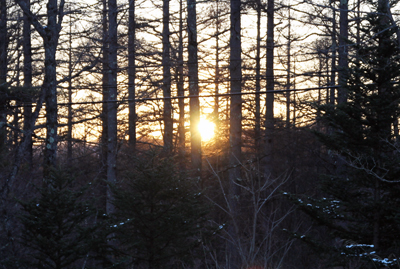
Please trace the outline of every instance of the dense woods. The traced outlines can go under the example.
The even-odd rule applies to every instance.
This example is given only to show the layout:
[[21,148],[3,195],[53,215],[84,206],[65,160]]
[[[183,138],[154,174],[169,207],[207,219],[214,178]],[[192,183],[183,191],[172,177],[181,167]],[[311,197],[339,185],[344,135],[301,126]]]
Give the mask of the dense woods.
[[400,147],[398,143],[400,110],[400,38],[398,2],[386,0],[366,1],[231,0],[227,1],[166,0],[140,1],[0,0],[0,268],[286,268],[400,268]]

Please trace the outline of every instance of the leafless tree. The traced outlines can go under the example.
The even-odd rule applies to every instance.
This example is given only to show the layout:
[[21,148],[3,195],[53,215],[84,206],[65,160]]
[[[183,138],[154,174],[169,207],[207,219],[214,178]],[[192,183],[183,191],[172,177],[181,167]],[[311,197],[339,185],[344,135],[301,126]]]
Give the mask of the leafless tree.
[[[242,133],[242,96],[237,93],[241,93],[242,74],[241,65],[241,19],[240,14],[241,4],[240,0],[231,0],[231,9],[230,56],[230,75],[231,91],[234,95],[231,96],[230,111],[230,135],[229,168],[229,182],[230,186],[229,191],[229,203],[234,220],[237,216],[238,205],[240,194],[240,189],[236,182],[236,181],[241,179],[241,169],[240,165],[242,158],[241,145],[242,147],[242,141],[241,137]],[[229,231],[230,235],[233,239],[229,244],[229,268],[235,269],[240,268],[237,249],[233,242],[237,240],[238,232],[236,225],[229,225]]]
[[274,15],[274,0],[268,0],[267,5],[267,38],[266,45],[267,49],[266,64],[266,72],[267,90],[266,105],[265,128],[265,158],[264,162],[265,166],[265,173],[268,175],[273,175],[273,166],[272,162],[273,158],[274,124],[274,86],[275,82],[274,73]]
[[64,15],[64,7],[65,1],[63,0],[59,3],[55,0],[49,0],[47,3],[47,25],[42,25],[37,16],[34,15],[25,1],[21,0],[15,0],[16,2],[21,8],[29,21],[42,38],[45,51],[45,75],[42,87],[42,91],[45,93],[46,111],[46,140],[44,164],[46,176],[49,170],[56,165],[58,136],[57,131],[58,130],[57,113],[58,109],[57,104],[57,76],[56,69],[57,65],[56,58],[56,53],[62,24]]
[[135,100],[136,96],[135,83],[136,74],[135,57],[136,53],[135,44],[135,33],[136,29],[135,12],[135,6],[136,0],[130,0],[128,8],[129,8],[129,14],[128,45],[128,80],[129,101],[130,99],[129,106],[129,142],[132,150],[135,150],[136,144],[136,104]]
[[[7,78],[7,50],[8,46],[7,25],[7,4],[6,0],[0,0],[0,40],[3,40],[0,44],[0,87],[6,88]],[[6,143],[6,125],[7,121],[6,110],[6,100],[3,98],[1,98],[0,105],[0,142],[3,147]]]
[[[28,18],[25,13],[23,16],[23,44],[24,66],[23,70],[24,74],[24,87],[28,88],[32,87],[32,55],[31,32],[31,25],[29,22]],[[32,135],[26,135],[32,128],[31,123],[32,113],[32,109],[31,105],[33,100],[28,97],[28,100],[24,100],[26,101],[24,109],[24,138],[27,142],[26,157],[29,164],[31,167],[33,160],[32,139]],[[30,4],[30,0],[26,0],[26,3],[29,9]]]
[[[109,184],[115,184],[117,179],[116,171],[117,159],[117,93],[117,51],[118,47],[117,36],[117,17],[118,9],[116,0],[108,0],[108,41],[108,68],[107,91],[108,98],[107,107],[107,125],[108,130],[107,143],[107,180]],[[110,214],[114,212],[114,206],[112,203],[112,194],[110,189],[108,187],[107,194],[107,213]]]
[[198,50],[197,37],[196,0],[187,0],[187,11],[188,9],[187,17],[188,39],[188,63],[189,85],[189,95],[193,96],[195,97],[190,98],[190,120],[191,142],[191,155],[192,167],[195,177],[199,178],[201,174],[201,138],[199,130],[200,116],[200,105],[198,96],[199,94],[198,62],[198,57],[197,52]]
[[162,44],[163,44],[162,53],[163,80],[162,85],[164,101],[163,115],[164,129],[164,148],[166,153],[172,152],[173,142],[173,124],[172,115],[171,92],[171,67],[170,50],[171,46],[170,41],[170,32],[169,28],[170,20],[170,0],[163,0],[163,17]]
[[[207,197],[211,202],[229,221],[229,225],[234,226],[237,231],[235,235],[231,233],[229,227],[225,227],[225,223],[216,223],[220,230],[218,234],[222,240],[227,242],[228,246],[228,256],[232,254],[232,248],[235,248],[236,260],[238,268],[259,265],[267,268],[274,267],[279,268],[283,263],[290,248],[293,243],[293,239],[287,238],[279,238],[275,235],[281,231],[283,221],[294,211],[294,207],[288,208],[286,212],[282,212],[281,207],[276,207],[280,191],[289,178],[286,173],[277,178],[261,177],[256,164],[252,164],[247,166],[240,164],[244,175],[241,179],[228,183],[236,185],[240,191],[241,203],[236,205],[236,208],[232,208],[232,204],[229,200],[230,196],[223,179],[214,170],[209,163],[211,169],[218,182],[219,190],[218,196],[223,198],[217,201],[211,197]],[[210,257],[205,260],[219,268],[232,268],[232,261],[228,260],[223,265],[223,256],[210,250],[214,247],[210,245],[205,245]]]

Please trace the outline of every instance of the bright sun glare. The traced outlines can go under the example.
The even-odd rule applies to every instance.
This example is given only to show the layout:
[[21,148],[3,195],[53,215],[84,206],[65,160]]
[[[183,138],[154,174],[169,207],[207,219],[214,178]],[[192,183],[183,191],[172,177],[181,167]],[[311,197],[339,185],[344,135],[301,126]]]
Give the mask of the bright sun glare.
[[215,124],[214,123],[204,119],[201,119],[198,127],[201,135],[202,141],[208,141],[212,139],[214,135]]

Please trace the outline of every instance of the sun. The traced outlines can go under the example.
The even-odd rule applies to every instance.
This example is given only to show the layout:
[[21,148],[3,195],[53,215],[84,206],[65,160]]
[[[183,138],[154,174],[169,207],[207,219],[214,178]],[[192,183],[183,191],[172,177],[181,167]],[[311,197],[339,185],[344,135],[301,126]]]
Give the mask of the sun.
[[208,141],[212,139],[214,137],[215,125],[214,123],[209,121],[205,119],[201,119],[199,124],[198,126],[202,141]]

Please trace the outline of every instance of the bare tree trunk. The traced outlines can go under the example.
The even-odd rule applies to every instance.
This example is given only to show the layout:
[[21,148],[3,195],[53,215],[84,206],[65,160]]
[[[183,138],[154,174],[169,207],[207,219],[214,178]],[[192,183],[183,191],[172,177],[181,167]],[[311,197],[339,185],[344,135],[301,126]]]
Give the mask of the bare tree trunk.
[[67,75],[69,76],[68,83],[68,118],[67,127],[68,125],[67,134],[67,163],[68,167],[72,168],[72,131],[73,127],[72,122],[73,117],[72,104],[72,50],[72,23],[70,19],[69,26],[69,48],[68,55],[69,53],[68,70],[69,74]]
[[[296,93],[294,92],[292,100],[293,105],[292,110],[292,125],[295,126],[296,126]],[[296,76],[294,75],[292,81],[291,81],[293,90],[294,89],[296,89]],[[294,63],[293,68],[293,74],[297,74],[296,73],[296,68],[295,70],[296,65]]]
[[242,127],[241,123],[242,117],[242,106],[241,85],[242,74],[241,71],[241,22],[240,11],[241,5],[240,0],[231,0],[231,14],[230,18],[231,22],[230,51],[230,65],[231,87],[231,92],[233,95],[231,96],[230,113],[230,141],[229,164],[229,187],[230,185],[229,201],[231,213],[233,220],[229,228],[229,232],[232,239],[228,246],[229,256],[229,263],[228,268],[237,269],[241,267],[240,257],[238,247],[238,228],[235,224],[238,216],[238,202],[240,198],[240,189],[236,183],[241,177],[241,164],[242,154],[241,150],[242,140],[241,142]]
[[[221,139],[220,135],[222,134],[221,126],[220,113],[220,100],[219,96],[220,92],[221,74],[220,61],[221,61],[220,50],[221,50],[220,45],[220,39],[221,31],[220,33],[221,22],[220,13],[221,15],[220,6],[220,0],[216,0],[215,3],[216,4],[215,11],[215,64],[214,91],[215,97],[214,97],[213,120],[215,125],[215,129],[214,142],[217,147],[221,144]],[[217,172],[220,169],[219,164],[219,160],[220,156],[216,156],[214,163],[213,161],[214,168]]]
[[[378,165],[379,168],[385,161],[389,152],[383,148],[385,148],[384,144],[392,140],[392,123],[387,120],[387,115],[384,115],[382,110],[377,116],[377,122],[379,122],[380,127],[379,134],[380,138],[378,142],[374,147],[374,159]],[[380,256],[381,244],[381,227],[383,223],[382,220],[382,196],[381,181],[377,178],[375,179],[374,198],[373,221],[373,241],[374,249]],[[383,100],[390,100],[392,95],[389,93],[387,75],[382,72],[387,64],[388,58],[384,59],[379,59],[379,62],[377,70],[377,88],[379,97]],[[396,23],[391,19],[390,0],[379,0],[377,4],[378,25],[383,25],[386,27],[391,25],[396,26]],[[380,32],[377,37],[379,49],[378,50],[383,52],[389,48],[385,47],[390,43],[390,36],[385,33]],[[385,157],[381,156],[385,155]]]
[[[47,6],[48,23],[45,32],[47,33],[43,37],[44,41],[45,55],[45,76],[43,88],[46,92],[45,100],[46,104],[46,145],[44,161],[44,167],[49,169],[56,166],[58,136],[57,135],[58,119],[57,121],[58,114],[57,99],[56,66],[57,66],[56,59],[56,51],[58,43],[59,33],[62,25],[57,23],[57,16],[59,11],[63,12],[62,10],[58,10],[57,5],[57,0],[49,0]],[[46,171],[44,176],[47,176]]]
[[[183,0],[178,1],[180,5],[179,18],[179,39],[178,52],[177,83],[177,96],[184,96],[184,87],[183,64]],[[181,161],[182,169],[184,165],[185,147],[185,138],[186,134],[185,127],[185,103],[184,98],[178,98],[179,115],[178,138],[178,144],[179,154]]]
[[273,166],[272,164],[273,156],[274,122],[274,68],[274,4],[274,0],[268,0],[267,13],[267,42],[266,73],[267,88],[266,105],[266,117],[265,126],[266,130],[265,139],[265,160],[264,160],[266,176],[270,176],[273,172]]
[[260,148],[261,144],[260,142],[261,136],[261,106],[260,102],[261,80],[261,61],[260,57],[261,51],[261,8],[262,8],[261,4],[261,0],[257,0],[257,21],[256,25],[257,30],[256,59],[256,83],[255,106],[255,146],[256,154],[257,158],[260,158],[260,154],[261,152]]
[[104,208],[103,208],[106,212],[107,196],[107,188],[106,184],[107,176],[108,136],[108,77],[108,69],[109,71],[108,62],[108,13],[107,0],[102,0],[102,35],[102,75],[102,111],[101,118],[102,122],[101,145],[101,169],[100,173],[101,181],[100,180],[102,196],[104,195],[103,203]]
[[287,90],[286,95],[286,128],[289,129],[290,127],[290,113],[291,99],[290,101],[291,94],[290,90],[291,86],[291,18],[290,7],[289,5],[288,16],[288,32],[287,53],[287,77],[286,86]]
[[[24,86],[27,90],[32,87],[32,57],[31,34],[31,26],[25,13],[23,16],[23,49],[24,65],[23,69],[24,75]],[[32,103],[32,99],[28,97],[28,98],[24,100],[25,105],[24,106],[24,140],[27,140],[26,156],[26,160],[29,166],[32,167],[33,161],[33,152],[32,148],[33,144],[32,139],[32,135],[28,135],[28,131],[32,129],[31,123],[32,113],[32,109],[31,105]],[[28,9],[30,9],[30,0],[25,0]]]
[[[49,170],[56,165],[57,141],[57,92],[56,69],[56,63],[55,56],[64,13],[64,0],[61,0],[57,8],[57,0],[49,0],[47,4],[47,24],[44,28],[36,16],[31,13],[28,1],[20,0],[14,0],[23,11],[27,21],[33,25],[43,40],[45,51],[45,76],[41,92],[38,99],[35,110],[27,125],[30,126],[25,135],[30,136],[32,135],[34,123],[38,116],[44,100],[46,101],[46,122],[47,130],[44,161],[44,179],[48,179]],[[18,171],[18,168],[29,140],[24,140],[18,149],[15,158],[15,162],[3,188],[7,193],[11,187]]]
[[338,103],[345,103],[347,99],[347,91],[346,87],[347,81],[348,57],[348,49],[347,45],[348,41],[348,0],[341,0],[339,5],[340,13],[340,24],[339,47],[339,51],[338,49],[339,57],[339,82],[340,88],[338,94]]
[[128,75],[129,83],[128,81],[129,103],[129,143],[132,151],[135,151],[136,145],[136,106],[135,97],[136,99],[135,84],[136,71],[135,60],[135,33],[136,29],[135,14],[135,0],[129,0],[129,31],[128,35],[129,39],[128,44]]
[[[397,44],[399,50],[400,48],[400,28],[396,23],[395,19],[394,21],[393,15],[390,8],[390,4],[387,0],[386,2],[387,8],[387,14],[390,19],[391,22],[396,28]],[[399,119],[397,118],[395,118],[393,122],[394,136],[396,137],[396,141],[400,141],[398,140],[399,136]],[[359,40],[360,36],[360,20],[358,20],[357,29],[357,37]],[[357,11],[359,15],[360,13],[360,0],[358,0],[357,3]]]
[[219,0],[217,0],[217,12],[216,16],[217,16],[215,36],[215,76],[214,83],[215,87],[214,94],[215,92],[214,107],[214,112],[213,110],[215,121],[216,119],[217,127],[218,129],[219,125],[218,127],[219,119],[219,89],[220,75],[219,60],[220,62],[219,55],[219,27],[220,23],[219,18]]
[[6,0],[0,0],[0,37],[2,42],[0,44],[0,86],[5,86],[7,75],[7,50],[8,46],[7,27],[7,4]]
[[[319,107],[322,103],[322,98],[321,87],[323,86],[322,81],[323,63],[324,59],[322,54],[320,53],[318,53],[318,60],[319,64],[318,75],[318,100],[317,102]],[[321,130],[321,121],[317,120],[316,124],[316,128],[319,133]],[[316,117],[319,119],[321,115],[321,113],[318,109],[317,112]],[[329,54],[324,55],[327,57],[328,55]]]
[[201,172],[201,136],[198,128],[200,120],[200,107],[198,95],[199,95],[198,76],[197,36],[196,1],[194,0],[187,0],[187,8],[188,12],[187,16],[188,32],[188,49],[189,57],[188,55],[189,83],[189,96],[196,96],[190,98],[190,119],[191,141],[191,154],[192,168],[194,172],[194,176],[199,179]]
[[169,14],[170,16],[169,4],[169,0],[163,0],[163,27],[162,36],[163,50],[162,55],[163,77],[163,87],[164,107],[163,115],[164,125],[164,150],[167,154],[172,152],[173,140],[173,122],[172,117],[171,92],[171,75],[170,70],[171,66],[170,57],[170,43],[169,38],[170,34],[169,25],[170,21]]
[[38,20],[38,18],[31,13],[25,0],[16,0],[17,3],[21,8],[30,22],[35,28],[40,35],[42,37],[45,51],[45,75],[42,89],[45,93],[46,113],[46,138],[44,160],[44,176],[46,179],[49,175],[50,170],[56,166],[58,134],[57,135],[58,123],[57,90],[57,84],[56,69],[57,65],[56,58],[56,52],[64,14],[64,7],[65,1],[61,0],[58,6],[57,0],[48,0],[47,5],[47,25],[43,27]]
[[336,12],[334,7],[331,7],[333,12],[332,17],[332,29],[331,36],[332,44],[331,48],[332,52],[331,59],[331,70],[330,87],[331,85],[329,98],[331,104],[335,104],[336,95],[335,97],[335,95],[336,91],[334,87],[336,84],[336,48],[337,44],[336,35]]
[[[108,0],[108,16],[109,20],[108,37],[109,42],[108,55],[108,93],[107,116],[108,131],[107,152],[107,182],[111,184],[116,184],[116,170],[117,148],[117,45],[117,4],[116,0]],[[107,214],[110,214],[114,212],[114,206],[112,203],[112,193],[109,186],[107,192]]]
[[[357,8],[356,13],[357,11],[356,26],[356,44],[360,44],[361,40],[361,9],[360,11],[361,5],[361,0],[357,0]],[[357,49],[356,54],[356,60],[357,62],[360,61],[359,53]],[[398,35],[398,38],[400,38],[400,35]],[[400,42],[398,44],[400,47]]]
[[[215,90],[214,92],[216,96],[215,95],[214,104],[214,110],[213,112],[217,130],[218,130],[219,126],[219,95],[220,73],[220,69],[219,65],[220,61],[219,47],[219,43],[220,37],[219,39],[220,31],[220,21],[219,14],[220,16],[219,5],[219,0],[216,0],[216,30],[215,37],[216,35],[215,54],[216,59],[215,62],[215,81],[214,79]],[[218,136],[215,138],[218,139]]]
[[15,0],[19,5],[42,38],[43,40],[45,52],[45,75],[42,87],[45,93],[46,111],[46,140],[44,162],[44,176],[47,177],[50,169],[56,165],[57,151],[57,142],[58,138],[57,131],[57,116],[58,110],[57,105],[57,101],[56,58],[56,51],[64,13],[64,1],[62,0],[57,7],[57,0],[49,0],[47,4],[47,24],[44,28],[38,20],[30,11],[26,2],[22,0]]
[[[6,0],[0,0],[0,41],[1,39],[0,46],[0,87],[7,87],[6,82],[7,84],[7,50],[8,46],[7,29],[7,4]],[[0,101],[0,144],[2,148],[6,146],[7,137],[6,132],[7,117],[6,114],[6,100],[2,99]]]
[[[13,148],[17,149],[19,140],[20,135],[19,126],[19,119],[20,107],[21,103],[20,100],[16,100],[16,107],[13,112],[13,128],[15,128],[15,130],[13,130]],[[17,54],[17,64],[16,62],[17,67],[16,74],[16,86],[18,87],[22,86],[20,84],[20,68],[19,68],[21,64],[20,62],[21,56],[21,52],[19,48],[18,47]],[[18,20],[17,33],[18,39],[17,43],[21,43],[21,37],[19,21]]]

